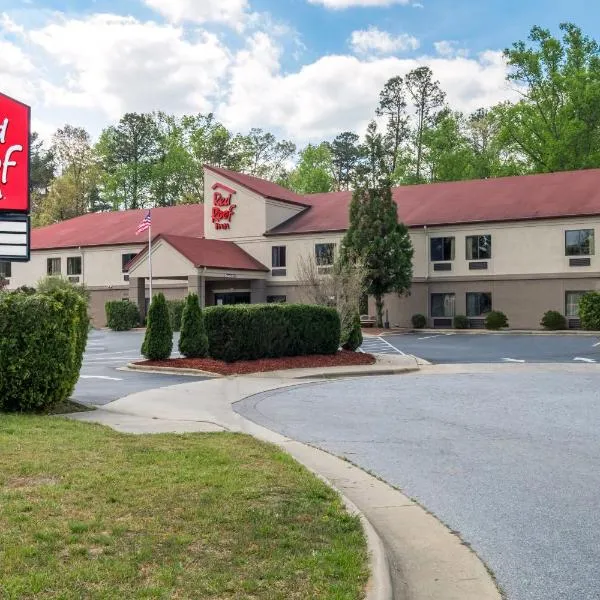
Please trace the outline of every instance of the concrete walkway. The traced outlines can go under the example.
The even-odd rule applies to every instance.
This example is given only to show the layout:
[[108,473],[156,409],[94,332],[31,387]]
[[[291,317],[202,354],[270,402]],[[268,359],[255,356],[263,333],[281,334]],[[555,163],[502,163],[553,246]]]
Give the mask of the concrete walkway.
[[278,445],[340,492],[350,508],[356,507],[363,521],[369,542],[372,576],[367,596],[369,600],[500,600],[500,595],[485,567],[476,555],[464,545],[460,539],[418,505],[395,489],[347,462],[315,448],[307,446],[252,423],[233,411],[232,404],[255,394],[298,385],[330,385],[322,380],[297,380],[273,377],[235,377],[188,383],[167,388],[137,393],[107,405],[94,412],[71,415],[76,420],[102,423],[124,432],[143,433],[205,431],[231,431],[245,433]]

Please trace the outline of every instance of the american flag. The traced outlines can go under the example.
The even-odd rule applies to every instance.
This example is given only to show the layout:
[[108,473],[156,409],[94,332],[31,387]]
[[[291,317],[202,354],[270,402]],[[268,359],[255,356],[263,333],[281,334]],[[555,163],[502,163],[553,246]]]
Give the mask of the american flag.
[[148,210],[147,214],[138,226],[136,231],[136,235],[138,235],[148,230],[151,226],[151,212],[152,211]]

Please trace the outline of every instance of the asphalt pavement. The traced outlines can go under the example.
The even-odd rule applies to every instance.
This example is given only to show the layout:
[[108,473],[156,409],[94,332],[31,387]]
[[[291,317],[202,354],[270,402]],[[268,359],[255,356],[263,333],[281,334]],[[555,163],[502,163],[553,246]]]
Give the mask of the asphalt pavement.
[[576,372],[546,366],[488,373],[411,375],[340,381],[261,394],[236,404],[235,409],[249,419],[278,432],[345,457],[395,485],[422,504],[463,537],[491,568],[510,600],[596,600],[600,598],[600,572],[597,565],[600,552],[600,442],[600,372],[580,369]]
[[436,364],[512,363],[591,363],[600,362],[600,337],[579,335],[535,335],[513,334],[439,334],[422,332],[417,333],[365,338],[362,348],[365,352],[396,353],[413,355]]
[[[189,382],[190,377],[130,372],[119,370],[128,363],[143,360],[140,351],[144,336],[142,331],[116,332],[105,330],[93,330],[90,334],[83,362],[80,378],[73,395],[73,399],[83,404],[101,406],[133,393],[158,388]],[[177,350],[178,334],[175,334],[173,357],[179,356]]]

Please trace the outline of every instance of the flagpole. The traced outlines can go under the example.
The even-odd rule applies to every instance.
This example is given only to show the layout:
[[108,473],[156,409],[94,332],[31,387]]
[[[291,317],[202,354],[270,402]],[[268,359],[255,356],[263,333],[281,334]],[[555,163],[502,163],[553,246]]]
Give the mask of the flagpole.
[[150,225],[148,229],[148,245],[149,249],[148,254],[149,279],[149,288],[150,300],[149,304],[151,304],[153,299],[153,284],[152,261],[152,226],[150,221]]

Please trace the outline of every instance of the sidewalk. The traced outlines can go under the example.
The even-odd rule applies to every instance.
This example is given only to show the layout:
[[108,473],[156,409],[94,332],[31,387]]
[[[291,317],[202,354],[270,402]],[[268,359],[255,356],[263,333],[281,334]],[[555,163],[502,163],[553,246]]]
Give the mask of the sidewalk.
[[347,462],[322,451],[295,441],[253,423],[234,412],[232,405],[245,398],[264,392],[299,385],[328,385],[321,380],[245,376],[213,379],[138,393],[116,401],[94,412],[71,415],[76,420],[101,423],[122,431],[136,433],[152,432],[215,431],[223,430],[245,433],[278,445],[310,470],[320,476],[341,493],[350,508],[356,507],[363,520],[371,554],[372,577],[367,596],[368,600],[389,600],[396,598],[407,600],[500,600],[500,595],[485,567],[476,555],[442,524],[422,508],[395,489]]

